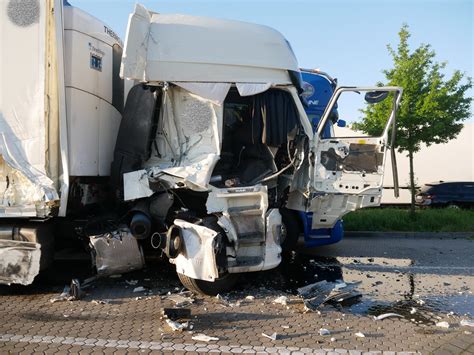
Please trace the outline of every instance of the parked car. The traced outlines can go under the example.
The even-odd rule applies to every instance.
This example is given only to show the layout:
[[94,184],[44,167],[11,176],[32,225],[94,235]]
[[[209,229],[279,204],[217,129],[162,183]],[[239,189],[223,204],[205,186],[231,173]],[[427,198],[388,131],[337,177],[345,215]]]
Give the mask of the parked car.
[[425,184],[420,190],[416,196],[416,203],[420,206],[445,207],[474,207],[474,182],[446,182],[440,181],[433,183]]

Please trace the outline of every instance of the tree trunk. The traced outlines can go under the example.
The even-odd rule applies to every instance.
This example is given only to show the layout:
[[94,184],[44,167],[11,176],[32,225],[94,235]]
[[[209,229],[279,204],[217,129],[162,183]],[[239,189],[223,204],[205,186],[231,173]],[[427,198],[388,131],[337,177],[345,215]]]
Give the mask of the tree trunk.
[[413,156],[413,151],[409,149],[408,153],[410,168],[410,187],[411,197],[410,214],[413,218],[415,215],[415,196],[416,192],[415,181],[414,171]]

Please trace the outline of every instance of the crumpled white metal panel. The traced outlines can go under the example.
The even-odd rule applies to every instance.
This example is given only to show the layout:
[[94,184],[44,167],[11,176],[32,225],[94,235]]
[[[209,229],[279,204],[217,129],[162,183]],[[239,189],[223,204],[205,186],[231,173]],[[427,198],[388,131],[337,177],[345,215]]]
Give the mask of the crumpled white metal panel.
[[182,15],[169,15],[153,13],[138,3],[129,19],[121,70],[121,77],[144,81],[162,81],[233,82],[291,84],[287,70],[299,70],[296,57],[282,34],[270,27],[237,21]]
[[194,190],[203,191],[208,190],[208,185],[213,169],[219,158],[222,127],[222,121],[223,107],[179,87],[172,87],[165,91],[156,139],[158,153],[153,146],[152,157],[145,164],[150,177],[155,177],[168,182],[173,185],[178,184],[185,185]]
[[202,280],[213,281],[219,277],[214,252],[214,242],[217,232],[206,227],[190,223],[183,220],[176,219],[173,224],[182,228],[182,233],[184,241],[184,251],[179,254],[176,258],[169,260],[176,265],[176,271],[189,277]]

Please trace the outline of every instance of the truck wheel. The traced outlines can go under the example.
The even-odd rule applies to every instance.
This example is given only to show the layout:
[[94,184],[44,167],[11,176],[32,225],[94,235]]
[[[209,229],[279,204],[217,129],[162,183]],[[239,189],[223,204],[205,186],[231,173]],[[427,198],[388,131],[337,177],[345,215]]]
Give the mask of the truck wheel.
[[193,292],[199,294],[214,296],[218,294],[228,292],[233,289],[238,280],[238,274],[227,274],[217,279],[213,282],[202,280],[192,278],[180,273],[177,273],[180,280],[184,287]]
[[281,237],[281,246],[283,252],[287,252],[292,250],[296,247],[301,231],[302,231],[298,213],[295,211],[284,208],[280,208],[280,213],[282,217],[282,229],[280,239]]

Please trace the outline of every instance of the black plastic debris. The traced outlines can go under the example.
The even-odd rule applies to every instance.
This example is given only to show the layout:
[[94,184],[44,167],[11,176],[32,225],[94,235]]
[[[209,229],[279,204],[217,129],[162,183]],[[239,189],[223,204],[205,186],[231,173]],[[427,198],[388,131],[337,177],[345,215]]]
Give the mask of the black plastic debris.
[[190,319],[191,317],[191,310],[188,308],[164,308],[162,312],[163,315],[172,320],[185,319]]
[[303,299],[306,308],[314,311],[320,306],[325,303],[333,305],[349,306],[357,302],[362,296],[362,294],[354,290],[359,283],[347,284],[339,282],[330,282],[323,280],[297,289],[298,293]]
[[327,298],[331,292],[334,288],[334,283],[323,280],[297,289],[298,293],[303,299],[305,305],[308,309],[312,310],[316,310]]

